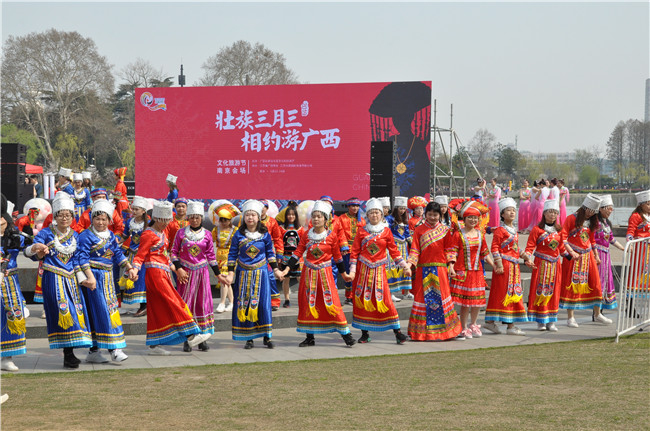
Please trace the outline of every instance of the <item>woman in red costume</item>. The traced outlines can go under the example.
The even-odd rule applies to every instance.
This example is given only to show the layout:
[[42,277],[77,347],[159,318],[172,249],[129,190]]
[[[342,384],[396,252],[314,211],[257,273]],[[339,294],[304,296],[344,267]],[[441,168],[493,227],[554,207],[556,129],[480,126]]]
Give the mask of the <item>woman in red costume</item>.
[[409,264],[415,267],[415,278],[412,288],[414,298],[408,325],[408,335],[415,341],[445,340],[456,337],[462,331],[460,321],[454,309],[454,303],[451,297],[447,269],[447,259],[445,251],[450,241],[449,228],[440,222],[442,215],[440,205],[436,202],[429,202],[425,209],[425,222],[416,228],[414,233],[408,260]]
[[392,301],[387,279],[386,266],[388,262],[388,252],[397,265],[405,269],[404,275],[410,278],[411,272],[401,255],[388,225],[382,221],[383,215],[383,206],[380,200],[373,198],[366,202],[366,212],[368,219],[368,224],[358,229],[350,254],[350,273],[347,280],[353,279],[353,292],[354,298],[353,321],[352,326],[362,330],[362,336],[357,340],[361,343],[370,342],[369,331],[380,331],[393,330],[398,344],[403,344],[407,337],[400,332],[399,316]]

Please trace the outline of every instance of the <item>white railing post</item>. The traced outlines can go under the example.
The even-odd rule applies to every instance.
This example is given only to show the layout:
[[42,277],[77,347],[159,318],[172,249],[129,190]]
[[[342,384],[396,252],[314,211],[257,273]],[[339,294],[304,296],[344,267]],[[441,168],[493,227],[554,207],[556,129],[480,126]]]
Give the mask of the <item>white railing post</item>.
[[616,343],[620,336],[634,331],[650,324],[650,238],[640,238],[627,242],[623,256],[618,315],[616,335]]

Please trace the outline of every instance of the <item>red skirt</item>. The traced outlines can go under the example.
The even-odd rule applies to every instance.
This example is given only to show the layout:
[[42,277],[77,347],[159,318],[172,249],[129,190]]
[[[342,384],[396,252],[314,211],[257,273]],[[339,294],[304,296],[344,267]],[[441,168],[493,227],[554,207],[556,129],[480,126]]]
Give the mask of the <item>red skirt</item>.
[[504,271],[501,275],[493,271],[490,292],[485,314],[485,321],[497,321],[507,323],[524,322],[528,321],[526,310],[523,303],[523,288],[521,282],[521,276],[518,262],[517,264],[504,259],[503,264]]
[[561,283],[561,265],[559,261],[552,262],[536,257],[534,262],[535,268],[532,273],[528,304],[528,316],[530,321],[535,321],[539,323],[549,323],[556,322],[559,306]]
[[451,295],[455,303],[462,306],[471,307],[481,307],[486,305],[485,291],[486,287],[485,279],[483,274],[483,270],[471,270],[466,272],[466,278],[462,280],[458,278],[453,278],[450,280],[451,288]]
[[595,258],[592,252],[581,254],[578,259],[564,259],[562,266],[562,271],[560,299],[559,307],[563,309],[590,309],[596,306],[600,306],[602,299],[602,292],[601,285]]
[[304,265],[300,280],[298,298],[299,311],[297,325],[297,332],[315,334],[337,332],[343,335],[350,333],[345,316],[342,310],[335,281],[333,275],[331,266],[315,269]]
[[357,270],[352,289],[354,297],[353,316],[353,321],[352,326],[358,329],[369,331],[384,331],[392,329],[400,329],[399,317],[391,298],[391,293],[388,285],[385,265],[380,265],[376,267],[370,267],[360,261],[357,264]]
[[152,267],[148,267],[145,273],[145,281],[147,289],[147,332],[146,345],[171,345],[183,343],[191,334],[197,334],[201,332],[194,319],[187,305],[175,289],[172,283],[170,273],[163,269]]

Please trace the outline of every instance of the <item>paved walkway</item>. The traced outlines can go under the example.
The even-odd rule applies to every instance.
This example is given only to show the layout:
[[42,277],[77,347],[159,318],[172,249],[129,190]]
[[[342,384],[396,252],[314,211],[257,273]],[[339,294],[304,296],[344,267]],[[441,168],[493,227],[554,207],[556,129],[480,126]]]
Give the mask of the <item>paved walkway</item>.
[[[442,342],[407,342],[403,345],[397,345],[391,331],[371,334],[372,342],[347,348],[338,334],[316,335],[316,346],[300,348],[298,344],[304,339],[304,334],[297,333],[294,327],[273,330],[273,340],[276,347],[272,350],[264,347],[260,338],[255,341],[255,348],[250,350],[243,349],[244,342],[232,340],[230,331],[218,331],[208,342],[210,348],[209,352],[194,351],[190,353],[182,352],[182,345],[166,347],[172,354],[164,357],[148,355],[144,335],[127,336],[127,347],[123,351],[130,357],[122,363],[90,364],[83,362],[78,370],[67,370],[62,367],[63,357],[61,349],[50,350],[46,338],[27,339],[27,354],[15,357],[14,361],[21,370],[16,373],[72,372],[98,370],[111,370],[192,366],[204,365],[320,359],[449,351],[581,340],[615,336],[616,313],[610,312],[606,314],[615,321],[611,326],[591,323],[591,311],[577,311],[576,316],[580,328],[567,328],[566,323],[566,313],[561,309],[562,320],[558,324],[559,332],[554,333],[537,331],[535,323],[517,324],[527,332],[527,336],[514,336],[485,333],[483,337],[462,341],[453,340]],[[86,349],[76,349],[76,355],[83,361],[86,355]],[[401,323],[405,333],[408,321],[402,319]],[[352,329],[353,336],[360,337],[360,330]],[[102,352],[108,357],[107,351]]]

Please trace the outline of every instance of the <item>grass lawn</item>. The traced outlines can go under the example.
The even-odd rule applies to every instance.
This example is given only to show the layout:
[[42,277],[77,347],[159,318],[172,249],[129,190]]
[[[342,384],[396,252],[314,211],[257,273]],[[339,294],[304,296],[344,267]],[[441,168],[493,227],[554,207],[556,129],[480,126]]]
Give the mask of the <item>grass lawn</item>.
[[339,430],[347,429],[394,430],[478,429],[485,430],[570,430],[593,429],[647,430],[650,416],[650,336],[646,333],[623,338],[618,345],[609,339],[449,352],[324,360],[244,364],[158,369],[13,375],[2,375],[2,393],[10,393],[10,400],[2,406],[1,423],[3,429],[19,430],[28,429],[91,429],[168,430],[224,429]]

